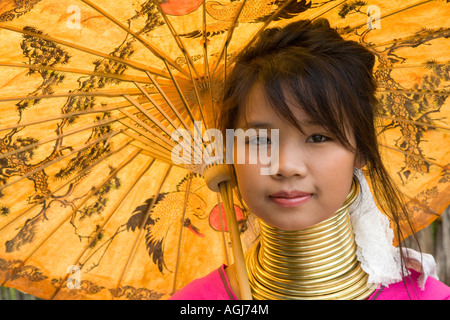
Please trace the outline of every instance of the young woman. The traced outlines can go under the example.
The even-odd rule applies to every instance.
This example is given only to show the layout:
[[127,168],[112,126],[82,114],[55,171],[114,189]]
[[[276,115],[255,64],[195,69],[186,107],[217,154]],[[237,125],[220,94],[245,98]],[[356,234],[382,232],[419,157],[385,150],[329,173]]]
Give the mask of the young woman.
[[[372,53],[356,42],[343,40],[325,19],[313,21],[298,21],[285,27],[266,30],[253,44],[239,55],[225,85],[219,124],[224,132],[227,128],[255,129],[256,135],[248,138],[242,149],[259,148],[278,143],[277,171],[270,175],[261,175],[262,164],[234,163],[233,169],[239,194],[248,210],[259,219],[261,235],[258,244],[246,253],[247,272],[253,298],[258,299],[450,299],[450,288],[438,281],[434,271],[434,260],[431,256],[392,246],[393,235],[388,218],[377,209],[361,169],[366,171],[372,184],[373,196],[378,199],[382,209],[396,225],[397,236],[402,238],[398,222],[408,216],[400,194],[383,165],[379,154],[374,123],[377,103],[375,96],[376,84],[372,73],[375,59]],[[214,271],[204,278],[196,280],[175,294],[171,299],[239,299],[239,284],[236,279],[236,268],[232,265]],[[261,129],[278,130],[278,141],[260,133]]]

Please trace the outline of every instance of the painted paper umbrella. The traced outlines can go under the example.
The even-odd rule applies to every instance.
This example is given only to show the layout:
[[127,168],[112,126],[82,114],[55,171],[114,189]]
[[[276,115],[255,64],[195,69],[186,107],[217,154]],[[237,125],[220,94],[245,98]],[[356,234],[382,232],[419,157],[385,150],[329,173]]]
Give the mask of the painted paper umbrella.
[[443,1],[428,1],[256,0],[167,0],[163,1],[139,0],[60,0],[2,0],[0,9],[0,283],[46,299],[166,299],[190,281],[206,274],[224,263],[239,262],[242,254],[257,236],[251,216],[232,191],[232,181],[210,184],[227,174],[226,166],[207,165],[216,156],[206,130],[215,128],[222,85],[235,55],[267,28],[303,19],[325,18],[346,38],[358,41],[374,52],[377,61],[374,73],[379,85],[378,96],[383,113],[379,118],[379,137],[385,163],[408,200],[418,230],[427,226],[449,205],[449,67],[450,5]]

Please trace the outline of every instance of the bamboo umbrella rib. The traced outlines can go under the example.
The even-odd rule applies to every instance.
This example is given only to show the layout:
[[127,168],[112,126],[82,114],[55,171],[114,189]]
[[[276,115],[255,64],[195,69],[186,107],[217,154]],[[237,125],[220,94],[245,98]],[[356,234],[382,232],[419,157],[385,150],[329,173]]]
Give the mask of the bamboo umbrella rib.
[[182,168],[187,169],[181,165],[174,164],[170,158],[165,154],[164,153],[160,153],[153,148],[143,145],[139,145],[132,141],[131,145],[142,150],[142,154],[146,155],[172,165]]
[[116,97],[123,96],[124,94],[133,95],[139,95],[140,91],[137,89],[122,89],[120,90],[105,90],[93,91],[81,92],[57,93],[46,95],[34,95],[6,97],[0,98],[0,102],[4,102],[22,100],[33,100],[40,99],[59,98],[63,98],[87,96],[87,97],[91,96],[95,96]]
[[134,76],[128,75],[98,72],[81,69],[67,68],[48,66],[32,64],[17,63],[5,62],[0,62],[0,66],[7,67],[21,68],[41,70],[45,70],[56,71],[66,73],[72,73],[85,75],[92,76],[96,76],[114,79],[127,82],[137,82],[149,84],[151,83],[147,77],[141,76]]
[[144,95],[146,98],[159,112],[170,124],[173,128],[173,129],[177,129],[178,127],[173,121],[170,116],[167,115],[167,114],[160,106],[140,84],[136,82],[133,82]]
[[[384,46],[392,44],[400,43],[424,38],[424,35],[422,35],[418,34],[418,35],[411,36],[403,38],[394,39],[390,41],[382,42],[370,45],[366,45],[367,48],[375,48]],[[447,28],[443,30],[437,30],[432,32],[428,32],[426,36],[444,36],[449,34],[450,33],[450,29],[448,28]]]
[[[180,87],[178,82],[173,75],[172,71],[169,68],[167,64],[166,65],[166,66],[168,70],[177,91],[177,92],[183,103],[184,107],[187,111],[191,119],[192,123],[196,124],[195,123],[195,120],[193,116],[188,103]],[[198,101],[199,105],[199,109],[203,123],[207,124],[206,123],[202,110],[201,106],[200,108],[200,104]]]
[[413,154],[409,152],[393,147],[384,144],[380,144],[380,146],[403,154],[407,156],[421,160],[426,162],[440,167],[444,170],[448,171],[449,170],[449,166],[438,163],[430,159],[428,159],[419,155]]
[[418,205],[430,214],[434,215],[435,216],[440,216],[440,214],[436,212],[429,208],[426,204],[422,203],[419,199],[410,197],[409,195],[402,191],[400,192],[410,201]]
[[139,231],[133,243],[131,250],[128,255],[125,265],[118,280],[117,284],[115,288],[117,291],[132,260],[137,247],[139,241],[144,233],[143,231],[146,224],[150,215],[152,209],[160,193],[161,189],[169,174],[173,166],[169,166],[164,175],[154,196],[150,205],[149,206],[140,226]]
[[175,268],[173,284],[172,289],[172,294],[176,292],[176,283],[179,270],[179,265],[181,257],[181,252],[183,233],[184,225],[183,227],[183,222],[185,219],[186,210],[190,194],[190,190],[192,181],[192,176],[193,178],[192,172],[191,173],[190,171],[183,203],[183,207],[181,216],[180,233],[179,231],[178,246],[177,251]]
[[[149,145],[148,140],[152,142],[156,145],[163,149],[167,150],[167,152],[171,152],[172,149],[171,146],[167,146],[166,144],[161,143],[159,139],[155,139],[155,137],[151,135],[147,132],[131,124],[121,121],[120,121],[122,124],[126,126],[133,131],[134,131],[141,135],[141,136],[140,136],[135,135],[130,132],[122,132],[126,135],[145,144],[145,145]],[[144,136],[147,140],[141,137],[142,136]]]
[[[124,114],[127,118],[131,119],[134,122],[138,124],[153,135],[165,143],[169,146],[173,147],[175,146],[175,142],[173,141],[161,134],[156,130],[152,128],[144,122],[129,112],[125,110],[120,110],[120,112]],[[134,129],[134,127],[130,126],[127,127]],[[122,124],[125,124],[125,122],[121,121]]]
[[[207,20],[206,9],[206,0],[202,0],[202,31],[203,43],[204,63],[204,75],[207,76],[210,81],[210,76],[211,76],[209,68],[208,49],[207,25],[206,18]],[[211,80],[210,82],[210,88],[211,86]]]
[[9,183],[7,183],[2,186],[0,186],[0,191],[36,173],[43,170],[49,166],[60,161],[65,158],[66,158],[87,148],[99,142],[104,140],[108,140],[113,136],[121,132],[122,131],[113,131],[98,138],[88,143],[87,143],[81,147],[74,150],[66,154],[56,158],[35,169],[24,174],[20,176],[20,178],[13,181]]
[[377,118],[395,121],[397,122],[401,122],[413,124],[421,126],[433,128],[446,130],[450,130],[450,127],[436,124],[428,123],[420,121],[414,120],[410,120],[401,118],[385,116],[383,115],[379,115],[381,116],[377,116]]
[[442,95],[446,96],[450,95],[450,92],[446,91],[429,90],[423,89],[389,89],[380,87],[377,91],[379,92],[396,93],[416,94],[420,95],[424,95],[428,94],[433,95]]
[[239,8],[239,9],[235,15],[228,30],[227,31],[225,39],[220,50],[216,61],[212,69],[213,70],[211,73],[213,76],[215,73],[217,68],[221,61],[232,38],[234,30],[237,24],[238,20],[247,1],[248,0],[243,0]]
[[149,72],[156,75],[163,77],[168,78],[167,73],[155,68],[150,67],[137,62],[120,58],[101,52],[69,42],[64,40],[53,38],[53,37],[25,30],[4,24],[5,23],[0,23],[0,29],[3,29],[39,38],[43,40],[54,42],[59,44],[103,58],[117,62],[138,70],[143,71]]
[[126,117],[121,117],[123,118],[118,118],[102,120],[93,123],[93,124],[79,128],[63,134],[57,135],[53,137],[43,140],[37,142],[18,149],[16,149],[7,153],[0,154],[0,159],[14,155],[42,145],[58,139],[64,138],[77,133],[91,129],[104,126],[124,118]]
[[[159,159],[164,160],[167,162],[172,163],[171,158],[171,151],[163,148],[154,141],[152,139],[150,144],[145,138],[130,132],[125,132],[123,133],[135,140],[132,144],[136,147],[137,147],[152,153],[152,156]],[[135,142],[140,142],[144,145],[140,145]]]
[[126,99],[131,103],[140,111],[152,122],[169,136],[171,136],[171,133],[168,128],[164,126],[161,122],[154,117],[144,108],[143,108],[141,104],[130,96],[128,95],[124,95],[125,100]]
[[374,71],[379,70],[390,70],[394,69],[413,68],[423,68],[423,67],[427,68],[431,68],[435,66],[442,66],[449,65],[450,61],[447,61],[443,62],[430,62],[419,64],[412,65],[404,64],[395,64],[391,66],[378,66],[374,68]]
[[[197,126],[196,120],[195,119],[183,94],[175,78],[174,78],[172,73],[167,65],[166,64],[167,68],[168,69],[176,88],[183,104],[185,109],[187,112],[197,132],[201,132],[201,131]],[[206,122],[202,112],[200,107],[200,112],[202,119],[203,123],[207,123]],[[202,138],[202,143],[208,153],[208,156],[210,156],[208,148],[207,149],[205,143]],[[201,146],[198,146],[198,143],[196,139],[194,139],[194,142],[197,147],[201,150]]]
[[153,76],[149,73],[147,73],[148,76],[152,83],[155,87],[158,92],[163,98],[164,100],[180,121],[184,128],[190,132],[192,137],[193,135],[190,128],[178,111],[176,107],[173,105],[172,101],[168,97],[164,90],[161,87]]
[[[42,239],[40,243],[36,245],[30,253],[20,262],[20,266],[11,272],[14,274],[20,271],[21,267],[25,265],[25,264],[39,249],[63,224],[67,222],[70,217],[72,223],[77,210],[85,204],[89,198],[96,194],[101,187],[105,184],[113,177],[117,174],[124,165],[135,158],[139,154],[139,150],[135,152],[121,164],[121,166],[117,168],[112,172],[100,183],[100,185],[95,188],[91,189],[88,193],[83,199],[80,204],[76,205],[74,209],[70,213],[70,214],[65,217],[50,233],[48,233],[46,237]],[[2,284],[3,286],[7,280]]]
[[210,71],[208,53],[208,46],[207,27],[206,18],[207,20],[206,9],[206,0],[203,0],[202,13],[202,30],[203,44],[204,66],[204,75],[207,79],[209,86],[209,92],[211,100],[211,102],[210,100],[212,119],[216,119],[214,104],[214,101],[212,89],[212,75]]
[[[432,1],[436,1],[434,0],[424,0],[426,1],[421,1],[400,9],[392,11],[392,12],[385,14],[382,15],[379,19],[381,20],[396,14],[413,8]],[[357,25],[344,30],[345,33],[348,33],[354,30],[354,29],[358,29],[363,26],[367,25],[367,20]]]
[[[140,148],[141,150],[146,151],[146,154],[151,154],[151,156],[157,159],[162,160],[169,163],[170,164],[172,164],[168,154],[161,151],[154,147],[155,146],[150,147],[146,145],[140,145],[136,143],[136,141],[140,141],[138,136],[131,144],[132,145],[137,148]],[[133,137],[132,133],[131,135],[130,133],[130,137]]]
[[[177,45],[186,59],[188,67],[194,71],[196,78],[197,76],[198,79],[199,75],[192,60],[187,48],[184,44],[179,35],[175,29],[167,16],[167,15],[162,9],[160,5],[159,1],[155,1],[153,0],[153,2],[156,6],[160,14],[163,18],[172,36],[177,44]],[[190,78],[193,83],[194,83],[194,79],[190,73]]]
[[56,193],[61,190],[72,182],[76,181],[82,177],[93,168],[109,157],[121,151],[126,147],[129,146],[131,141],[128,141],[119,147],[115,150],[111,151],[104,156],[100,158],[82,170],[76,175],[72,178],[68,180],[62,185],[53,191],[50,192],[36,202],[30,207],[26,209],[21,213],[18,214],[15,218],[10,221],[5,225],[0,227],[0,231],[2,230],[15,221],[20,218],[29,211],[33,210],[35,208],[39,205],[47,200]]
[[[80,260],[83,256],[91,247],[94,242],[98,238],[99,234],[103,231],[108,222],[110,221],[114,214],[119,213],[118,209],[129,194],[134,188],[151,166],[156,159],[151,159],[143,168],[139,173],[130,186],[120,198],[115,205],[110,211],[109,216],[105,218],[102,225],[98,229],[90,242],[83,248],[78,256],[75,260],[71,265],[79,265]],[[65,284],[70,274],[67,274],[54,293],[51,298],[52,301],[55,298],[62,288],[64,282]],[[83,267],[86,261],[80,266]]]
[[118,121],[122,124],[126,126],[133,131],[139,134],[141,136],[134,135],[133,133],[129,132],[124,132],[124,134],[129,135],[128,136],[145,144],[146,145],[150,145],[149,141],[159,148],[166,150],[164,151],[170,153],[172,150],[173,146],[167,144],[167,141],[163,141],[166,143],[161,143],[161,139],[157,139],[157,137],[152,135],[148,132],[141,129],[133,124],[122,121]]
[[[37,120],[21,123],[15,123],[17,124],[1,127],[0,126],[0,131],[10,130],[13,129],[28,126],[45,123],[46,122],[55,121],[78,116],[86,115],[94,113],[106,113],[112,111],[118,110],[122,108],[129,108],[134,107],[127,103],[121,102],[117,103],[111,104],[111,107],[107,107],[99,109],[94,108],[86,110],[78,111],[67,113],[60,114],[53,117],[35,119]],[[143,103],[144,103],[145,98],[138,98],[137,101]],[[122,118],[117,118],[120,119]]]
[[108,19],[126,32],[132,36],[141,43],[148,49],[157,57],[169,64],[176,69],[181,73],[188,77],[190,76],[174,61],[160,50],[156,47],[152,45],[136,33],[124,25],[111,15],[90,1],[86,0],[80,0],[90,6]]

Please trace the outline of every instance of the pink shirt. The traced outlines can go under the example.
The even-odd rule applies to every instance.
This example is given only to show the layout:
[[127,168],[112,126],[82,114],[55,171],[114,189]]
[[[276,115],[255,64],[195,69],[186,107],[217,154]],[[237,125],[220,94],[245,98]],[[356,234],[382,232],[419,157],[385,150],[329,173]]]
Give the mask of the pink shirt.
[[[418,282],[419,273],[410,269],[411,275],[405,279],[407,290],[403,281],[389,285],[389,287],[382,287],[378,289],[370,296],[368,300],[450,300],[450,287],[439,281],[431,277],[427,279],[424,290],[419,289]],[[204,277],[193,281],[172,296],[170,300],[235,300],[237,299],[232,290],[225,272],[225,266],[223,265]]]

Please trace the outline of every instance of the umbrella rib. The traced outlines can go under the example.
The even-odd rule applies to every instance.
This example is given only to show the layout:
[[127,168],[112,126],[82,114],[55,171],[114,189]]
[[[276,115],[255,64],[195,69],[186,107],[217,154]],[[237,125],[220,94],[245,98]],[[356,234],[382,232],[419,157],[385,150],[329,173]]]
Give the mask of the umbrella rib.
[[435,66],[440,66],[449,65],[450,61],[447,61],[443,62],[430,62],[419,64],[410,65],[406,64],[405,65],[401,64],[395,64],[391,66],[387,66],[381,67],[379,66],[374,68],[374,71],[379,70],[390,70],[394,69],[411,68],[423,68],[423,67],[427,68],[431,68]]
[[[166,137],[161,134],[156,130],[152,128],[144,122],[129,112],[125,110],[118,110],[122,113],[128,118],[142,127],[156,137],[162,141],[166,144],[171,147],[175,147],[175,142]],[[132,126],[125,123],[127,122],[125,122],[121,121],[122,124],[126,125],[133,130],[136,128]]]
[[404,119],[402,118],[391,117],[382,115],[376,117],[378,118],[390,120],[407,123],[434,128],[446,130],[450,130],[450,127],[441,125],[428,123],[420,121]]
[[[161,123],[151,115],[149,114],[147,110],[142,107],[138,102],[127,95],[124,95],[124,97],[146,116],[151,121],[156,125],[169,136],[172,136],[172,133]],[[194,153],[195,153],[201,157],[202,156],[198,154],[198,150],[194,147]],[[181,145],[185,151],[190,152],[184,148],[184,144]],[[151,102],[153,103],[152,99]]]
[[172,294],[176,292],[176,283],[179,270],[179,265],[181,253],[181,247],[184,227],[183,226],[183,221],[185,220],[185,216],[189,197],[192,180],[193,176],[191,171],[189,174],[189,179],[187,183],[184,200],[181,220],[180,231],[178,241],[178,248],[177,252],[173,283],[172,290]]
[[9,183],[3,184],[5,185],[0,186],[0,191],[1,191],[6,188],[34,174],[43,170],[49,166],[63,159],[68,157],[89,147],[99,142],[104,140],[108,140],[115,135],[121,132],[122,131],[113,131],[98,138],[86,144],[79,148],[72,151],[67,154],[54,159],[35,169],[22,175],[17,179]]
[[[195,121],[190,109],[188,105],[188,103],[180,87],[178,82],[173,75],[172,71],[169,68],[166,63],[166,66],[168,70],[176,89],[183,103],[185,108],[188,112],[194,125],[195,125]],[[202,110],[202,106],[199,99],[198,92],[197,93],[195,82],[193,81],[192,83],[197,102],[199,109],[199,110],[203,123],[207,124]]]
[[[211,109],[212,119],[216,119],[214,104],[213,94],[212,89],[212,84],[211,73],[209,68],[208,49],[208,43],[207,30],[206,25],[207,27],[206,18],[207,20],[206,9],[206,0],[203,0],[202,11],[202,29],[203,43],[204,65],[204,75],[207,77],[209,86],[209,91],[211,99]],[[216,123],[214,127],[217,127]]]
[[[138,145],[135,141],[131,143],[131,145],[142,150],[142,154],[144,154],[165,162],[169,164],[177,166],[186,169],[180,165],[175,165],[170,158],[170,156],[159,150],[156,150],[155,146],[150,147],[146,145]],[[134,140],[140,141],[139,138],[141,137],[137,136]],[[135,135],[131,134],[126,134],[132,137]]]
[[[147,73],[148,76],[157,90],[160,95],[161,93],[161,95],[170,108],[172,110],[186,130],[187,130],[191,133],[191,137],[193,135],[188,125],[175,107],[159,84],[157,83],[155,78],[149,73]],[[144,93],[148,98],[148,92],[146,92],[146,90],[144,90],[146,93]],[[142,90],[140,87],[141,91],[143,91]]]
[[[160,113],[162,115],[163,115],[166,120],[171,124],[174,129],[177,129],[178,127],[173,121],[160,106],[150,95],[139,83],[135,82],[134,83],[138,88],[144,95]],[[153,83],[153,80],[149,80],[152,81]]]
[[378,92],[397,93],[415,94],[424,95],[428,94],[437,95],[450,95],[450,92],[446,91],[431,90],[423,89],[414,89],[416,90],[410,89],[389,89],[381,87],[380,86],[377,90]]
[[41,34],[21,29],[11,26],[5,25],[4,23],[0,23],[0,29],[3,29],[39,38],[48,41],[60,44],[71,48],[91,54],[97,56],[120,63],[141,71],[146,71],[165,78],[169,78],[168,77],[167,73],[161,71],[155,68],[150,67],[137,62],[120,58],[104,53],[66,41]]
[[149,43],[139,35],[124,25],[116,19],[111,15],[90,1],[86,0],[80,0],[85,3],[103,15],[108,19],[126,32],[132,36],[142,44],[148,49],[157,57],[169,64],[176,69],[185,76],[189,77],[185,70],[182,69],[178,64],[165,54],[154,46]]
[[107,158],[121,151],[126,147],[130,145],[131,141],[128,141],[122,145],[115,150],[111,151],[110,152],[82,170],[76,175],[61,186],[51,192],[47,194],[42,198],[40,199],[30,207],[26,209],[16,217],[0,228],[0,231],[15,221],[20,218],[29,211],[32,210],[40,204],[47,200],[56,193],[74,181],[76,181],[86,173],[90,171],[94,167]]
[[[435,0],[424,0],[426,1],[421,1],[406,7],[393,11],[387,14],[383,14],[379,19],[381,20],[388,17],[396,14],[410,9]],[[356,29],[358,29],[363,26],[367,25],[367,21],[364,21],[364,22],[356,26],[344,30],[344,33],[349,33]]]
[[[231,40],[240,15],[242,12],[247,0],[243,0],[240,6],[231,23],[230,27],[227,31],[227,33],[224,41],[220,50],[216,61],[213,68],[212,69],[212,74],[214,75],[218,66],[224,55],[225,53],[225,60],[226,58],[226,49],[228,46]],[[291,0],[286,1],[291,3]]]
[[[18,123],[10,126],[0,127],[0,131],[10,130],[13,129],[28,126],[39,124],[52,121],[60,120],[77,116],[90,114],[95,113],[105,113],[111,111],[117,110],[123,108],[131,108],[132,106],[128,104],[124,104],[124,102],[119,103],[111,104],[113,107],[98,109],[93,108],[91,109],[73,112],[67,113],[52,117],[43,119],[37,119],[37,120],[24,123]],[[144,99],[142,98],[137,100],[139,101]],[[122,119],[121,117],[116,119]]]
[[[370,45],[365,45],[365,47],[370,48],[375,48],[392,44],[415,40],[424,38],[424,35],[415,35],[403,38],[394,39],[390,41],[383,42]],[[427,33],[427,36],[436,36],[449,34],[450,30],[448,27],[447,29],[441,30],[435,30],[437,31]],[[426,64],[422,65],[426,67]]]
[[[119,200],[111,210],[111,212],[108,217],[105,218],[103,224],[98,229],[95,234],[89,242],[84,248],[72,264],[73,265],[78,265],[78,264],[85,253],[89,250],[100,234],[104,229],[107,223],[110,221],[114,214],[118,212],[117,210],[133,189],[136,185],[142,178],[151,166],[156,159],[151,159],[148,163],[141,171],[128,189],[124,193]],[[71,274],[67,274],[53,295],[52,295],[51,299],[52,301],[61,290],[63,286],[63,283],[66,283],[67,279]],[[81,264],[82,268],[88,259],[87,260]],[[124,166],[129,163],[132,161],[128,161]]]
[[413,154],[409,152],[383,144],[380,144],[380,146],[384,147],[391,150],[401,153],[407,156],[421,160],[426,162],[440,167],[444,170],[448,171],[450,168],[448,165],[443,165],[434,161],[430,159],[428,159],[419,155]]
[[[165,153],[166,152],[170,154],[171,150],[167,148],[166,147],[166,146],[161,144],[157,141],[153,139],[153,137],[146,134],[147,133],[142,131],[142,130],[129,127],[132,129],[132,130],[143,136],[155,144],[160,148],[164,149],[167,151],[162,150],[158,150],[163,153]],[[130,132],[124,132],[124,134],[137,141],[139,141],[143,143],[145,145],[150,145],[147,140],[138,135],[136,135]]]
[[208,53],[208,42],[207,31],[207,27],[206,16],[207,18],[206,11],[206,0],[202,0],[202,30],[203,42],[204,62],[204,75],[208,75],[208,79],[210,76],[209,68]]
[[8,62],[0,62],[0,66],[7,67],[12,67],[42,70],[58,71],[59,72],[81,74],[91,76],[96,76],[115,79],[122,81],[129,82],[152,83],[146,78],[148,77],[140,76],[122,75],[118,74],[98,72],[80,69],[68,68],[57,67],[40,65],[34,64],[14,63]]
[[[83,199],[80,204],[75,206],[75,207],[68,216],[63,219],[61,223],[60,223],[36,246],[34,248],[29,254],[29,255],[20,262],[21,266],[25,265],[26,261],[46,242],[64,223],[66,223],[69,218],[71,218],[71,223],[76,215],[76,211],[89,200],[92,196],[96,194],[101,187],[105,184],[119,171],[117,167],[113,172],[110,173],[108,177],[104,180],[102,182],[98,187],[91,189],[88,193]],[[132,160],[138,155],[140,151],[138,150],[130,156],[127,160]],[[16,268],[16,272],[20,271],[20,268]]]
[[[189,74],[189,78],[191,79],[191,83],[194,90],[194,94],[203,118],[202,109],[202,105],[199,96],[197,85],[195,80],[192,74],[192,69],[194,72],[196,77],[199,78],[199,76],[194,64],[190,56],[186,47],[180,38],[164,11],[162,10],[158,1],[153,1],[165,21],[173,37],[181,51],[185,57],[187,63]],[[206,126],[206,121],[205,124]]]
[[6,97],[0,98],[0,102],[4,102],[22,100],[28,100],[56,98],[63,98],[83,96],[97,96],[114,97],[123,96],[124,94],[135,95],[139,95],[140,91],[137,89],[123,89],[119,90],[103,90],[95,91],[77,92],[61,93],[57,93],[46,95],[34,95],[20,96]]
[[149,206],[140,226],[139,231],[135,239],[131,250],[126,260],[125,266],[122,271],[114,291],[117,291],[132,260],[139,241],[149,217],[152,209],[160,193],[161,189],[169,174],[173,166],[170,165],[163,177],[155,195],[154,196],[150,205]]
[[194,77],[193,79],[191,72],[191,68],[194,72],[196,77],[197,77],[198,79],[199,75],[191,58],[186,47],[177,32],[168,18],[166,14],[162,9],[159,3],[159,1],[153,1],[155,0],[151,1],[155,4],[159,12],[163,18],[170,32],[182,53],[185,56],[188,68],[189,68],[189,76],[192,82],[194,83]]
[[14,150],[0,155],[0,159],[8,157],[12,155],[14,155],[39,146],[55,140],[63,138],[80,132],[90,129],[104,126],[119,120],[123,118],[113,118],[115,119],[110,119],[98,121],[90,125],[82,127],[72,131],[43,140],[37,142]]
[[128,100],[131,103],[140,111],[152,122],[169,136],[171,136],[171,133],[167,127],[165,126],[158,120],[154,117],[144,108],[143,108],[141,104],[130,96],[128,95],[124,95],[124,98]]
[[[172,72],[170,70],[166,64],[174,84],[177,90],[185,109],[187,112],[196,130],[202,135],[202,133],[197,126],[197,121],[195,121],[194,117],[182,92],[177,81],[176,80],[173,76]],[[203,123],[207,124],[206,123],[202,110],[203,109],[199,106],[200,115],[201,115]],[[203,147],[204,146],[206,151],[208,152],[208,156],[210,156],[209,151],[204,142],[202,138]],[[198,146],[197,139],[193,139],[196,146],[201,149],[202,151],[201,146]]]
[[409,196],[409,195],[402,191],[401,192],[402,194],[412,202],[413,202],[418,205],[422,207],[423,209],[427,211],[431,214],[438,217],[441,215],[439,214],[433,210],[428,207],[420,201],[415,197],[413,198]]

